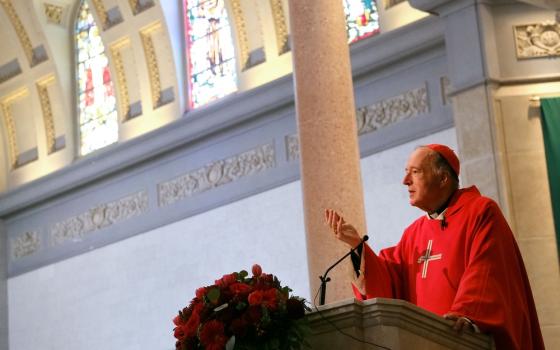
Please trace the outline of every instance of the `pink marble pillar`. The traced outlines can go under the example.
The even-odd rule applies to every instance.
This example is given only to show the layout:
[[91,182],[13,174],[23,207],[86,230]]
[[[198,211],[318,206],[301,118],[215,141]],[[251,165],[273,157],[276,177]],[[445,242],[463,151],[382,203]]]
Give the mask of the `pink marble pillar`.
[[[363,194],[360,171],[360,161],[349,51],[345,28],[345,18],[341,0],[290,0],[290,29],[293,59],[297,117],[300,151],[301,173],[309,268],[312,297],[317,291],[320,284],[319,278],[329,266],[348,251],[348,247],[336,239],[324,223],[324,208],[332,208],[341,212],[348,222],[352,223],[362,235],[366,232],[364,213]],[[327,303],[352,296],[350,283],[351,279],[351,265],[349,259],[328,274],[332,279],[327,288]]]

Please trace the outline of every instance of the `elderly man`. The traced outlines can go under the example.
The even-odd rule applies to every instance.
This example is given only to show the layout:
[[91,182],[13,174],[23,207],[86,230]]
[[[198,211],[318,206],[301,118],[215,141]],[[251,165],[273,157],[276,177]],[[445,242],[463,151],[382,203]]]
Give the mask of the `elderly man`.
[[[418,147],[411,155],[406,166],[403,183],[408,189],[410,204],[426,212],[406,229],[397,246],[381,250],[377,256],[368,245],[359,246],[353,259],[356,275],[353,288],[357,298],[389,297],[406,300],[455,322],[453,328],[459,331],[467,329],[491,333],[494,337],[497,349],[544,349],[544,346],[533,299],[523,261],[511,230],[496,203],[480,194],[476,187],[459,189],[460,162],[454,152],[447,146],[436,144]],[[344,221],[343,217],[333,210],[327,209],[325,213],[326,221],[338,239],[356,248],[361,242],[361,237],[354,227]]]

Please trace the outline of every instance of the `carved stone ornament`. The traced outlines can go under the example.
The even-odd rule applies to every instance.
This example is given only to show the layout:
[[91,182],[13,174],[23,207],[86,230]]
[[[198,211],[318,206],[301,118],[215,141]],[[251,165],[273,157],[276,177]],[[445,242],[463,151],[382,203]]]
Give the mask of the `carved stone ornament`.
[[26,232],[11,241],[11,255],[13,260],[16,260],[32,254],[39,250],[40,246],[40,240],[38,232],[34,231]]
[[85,235],[100,229],[105,228],[113,224],[142,214],[148,210],[148,196],[146,191],[141,191],[132,195],[121,198],[115,201],[96,206],[81,214],[57,223],[50,228],[51,241],[52,245],[59,245],[68,241],[82,241]]
[[[371,105],[359,108],[356,111],[358,135],[373,132],[384,127],[402,120],[408,119],[419,114],[428,113],[429,109],[427,90],[426,86],[408,91],[402,94],[376,103]],[[299,142],[296,134],[285,136],[287,157],[288,161],[293,161],[299,159]]]
[[362,107],[357,109],[356,114],[359,135],[375,131],[389,125],[412,117],[421,114],[429,112],[429,105],[428,101],[427,88],[423,87],[408,91],[402,94],[376,103],[368,106]]
[[514,27],[516,46],[516,50],[518,59],[523,59],[543,57],[558,56],[560,55],[560,23],[556,22],[545,22],[541,24],[522,25]]
[[287,156],[288,161],[294,161],[300,158],[299,149],[299,141],[297,133],[292,135],[288,135],[285,137]]
[[275,152],[272,142],[250,150],[246,152],[221,160],[212,163],[171,180],[158,184],[159,206],[166,206],[188,197],[234,181],[247,176],[253,175],[275,166]]

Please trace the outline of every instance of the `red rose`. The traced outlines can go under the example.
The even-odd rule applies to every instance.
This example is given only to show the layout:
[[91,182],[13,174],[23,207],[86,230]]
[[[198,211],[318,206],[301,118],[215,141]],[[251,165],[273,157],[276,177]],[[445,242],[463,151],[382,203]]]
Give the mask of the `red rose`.
[[252,270],[253,276],[258,277],[262,274],[262,269],[260,265],[256,264],[255,263],[252,267]]
[[174,329],[174,337],[180,341],[184,340],[186,338],[186,334],[183,328],[179,326]]
[[275,289],[269,289],[263,293],[262,304],[266,306],[268,309],[272,310],[276,310],[277,306],[277,290]]
[[233,272],[232,274],[228,274],[224,275],[221,279],[215,281],[216,286],[221,287],[227,287],[231,284],[235,282],[236,282],[237,279],[235,274]]
[[176,326],[182,326],[180,325],[184,324],[184,322],[183,317],[182,319],[181,315],[177,315],[173,320],[173,322],[175,325]]
[[201,299],[206,295],[206,289],[205,287],[201,287],[196,290],[196,298]]
[[227,341],[227,338],[224,333],[224,324],[217,320],[211,320],[206,323],[202,328],[200,334],[200,338],[201,342],[206,350],[223,350]]
[[249,293],[251,290],[251,286],[248,285],[244,283],[235,283],[231,285],[230,284],[229,288],[232,293],[236,295]]
[[248,301],[250,305],[259,305],[262,303],[263,297],[263,291],[258,290],[253,292],[248,296]]

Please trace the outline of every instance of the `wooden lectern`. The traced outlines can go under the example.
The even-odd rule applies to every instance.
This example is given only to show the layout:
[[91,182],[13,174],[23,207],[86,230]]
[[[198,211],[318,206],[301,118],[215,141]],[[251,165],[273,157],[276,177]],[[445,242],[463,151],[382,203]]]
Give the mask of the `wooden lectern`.
[[451,329],[452,322],[405,301],[393,299],[375,298],[363,302],[355,299],[349,299],[322,306],[307,315],[312,330],[309,341],[313,349],[319,350],[328,349],[358,350],[383,349],[379,347],[358,341],[342,334],[336,327],[344,332],[360,340],[377,344],[392,350],[412,350],[475,349],[495,349],[492,338],[487,335],[470,332],[459,334]]

